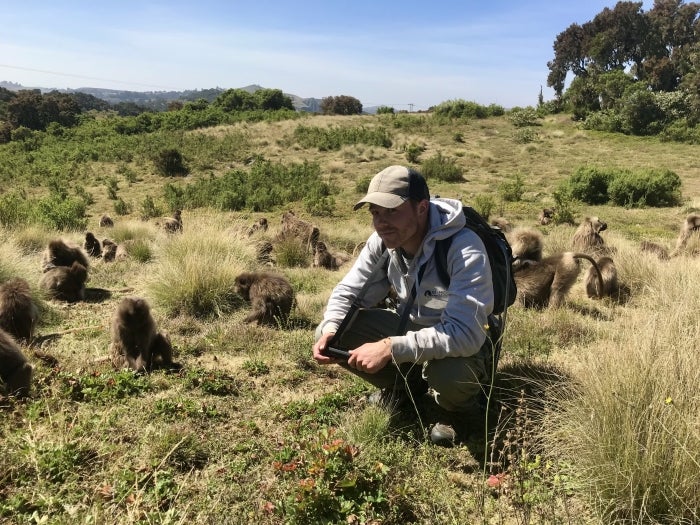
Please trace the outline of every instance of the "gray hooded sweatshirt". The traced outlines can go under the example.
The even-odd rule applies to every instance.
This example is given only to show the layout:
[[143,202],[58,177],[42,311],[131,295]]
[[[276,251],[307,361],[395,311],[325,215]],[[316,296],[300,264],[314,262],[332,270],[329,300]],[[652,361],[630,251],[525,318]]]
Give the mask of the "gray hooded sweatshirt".
[[[412,362],[421,363],[430,360],[451,357],[467,357],[477,353],[485,341],[488,315],[492,312],[494,299],[490,264],[483,243],[476,233],[466,227],[461,202],[453,199],[432,199],[430,203],[429,226],[421,249],[410,261],[403,260],[399,250],[391,248],[388,270],[377,272],[360,302],[361,307],[372,307],[384,298],[393,284],[399,298],[398,314],[402,314],[403,306],[408,302],[421,265],[426,264],[409,317],[412,322],[426,328],[391,337],[393,358],[396,363]],[[335,332],[382,255],[383,244],[381,239],[375,231],[369,238],[351,269],[334,289],[328,302],[321,326],[322,333]],[[451,277],[448,289],[440,280],[433,255],[436,241],[454,236],[447,256],[447,272]]]

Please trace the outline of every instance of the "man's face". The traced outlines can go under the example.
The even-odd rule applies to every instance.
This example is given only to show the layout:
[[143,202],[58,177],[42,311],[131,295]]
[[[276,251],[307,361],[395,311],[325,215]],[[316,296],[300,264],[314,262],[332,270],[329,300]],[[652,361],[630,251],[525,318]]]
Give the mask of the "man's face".
[[382,239],[387,248],[393,249],[401,247],[411,249],[420,244],[424,232],[421,231],[421,225],[425,222],[424,218],[427,210],[427,200],[416,203],[408,200],[396,208],[384,208],[373,204],[369,204],[369,210],[372,216],[373,226],[378,234]]

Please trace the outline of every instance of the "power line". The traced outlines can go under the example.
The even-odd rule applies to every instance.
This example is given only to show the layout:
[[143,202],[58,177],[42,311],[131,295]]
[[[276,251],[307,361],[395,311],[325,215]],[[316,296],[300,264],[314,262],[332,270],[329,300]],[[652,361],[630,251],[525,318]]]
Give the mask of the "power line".
[[105,82],[114,83],[137,86],[141,86],[167,90],[173,90],[175,89],[163,86],[135,82],[123,81],[112,79],[65,73],[53,71],[24,67],[5,64],[0,64],[0,67],[3,68],[48,74],[66,77],[100,81]]

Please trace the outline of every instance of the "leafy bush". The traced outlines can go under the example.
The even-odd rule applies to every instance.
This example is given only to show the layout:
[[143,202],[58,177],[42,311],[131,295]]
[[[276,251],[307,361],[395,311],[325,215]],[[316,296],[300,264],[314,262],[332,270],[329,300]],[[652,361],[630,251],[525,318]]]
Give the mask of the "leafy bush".
[[480,215],[487,221],[490,217],[495,206],[495,202],[493,196],[490,194],[480,194],[475,196],[471,205],[477,212]]
[[276,261],[279,266],[288,268],[297,267],[307,267],[310,263],[310,255],[306,245],[296,238],[288,237],[279,242],[275,247]]
[[512,109],[508,114],[508,119],[514,126],[519,128],[538,125],[538,119],[540,118],[536,110],[533,107],[529,106],[524,108],[517,107]]
[[381,105],[383,106],[379,106],[376,110],[376,115],[387,114],[394,114],[395,112],[394,108],[393,107],[385,106]]
[[653,92],[644,90],[635,90],[630,93],[626,93],[621,102],[620,115],[623,132],[634,135],[652,135],[657,133],[663,128],[664,122],[664,115],[662,110],[659,106]]
[[372,177],[370,176],[364,176],[357,179],[355,185],[355,191],[360,194],[366,194]]
[[53,193],[48,196],[39,199],[36,204],[37,220],[49,228],[60,230],[84,230],[87,224],[86,209],[86,205],[82,199],[72,198],[68,197],[64,198],[60,195]]
[[26,195],[13,192],[0,195],[0,225],[7,227],[14,227],[26,224],[30,222],[33,212],[31,204],[26,198]]
[[164,214],[156,205],[153,199],[150,195],[146,195],[140,206],[140,216],[142,220],[146,220],[157,217],[158,217]]
[[114,203],[114,210],[117,215],[121,216],[128,215],[131,211],[131,206],[125,202],[122,198],[118,198]]
[[607,203],[610,199],[608,192],[608,188],[611,182],[621,171],[614,168],[601,168],[589,166],[581,166],[566,180],[561,183],[559,187],[561,191],[568,193],[570,197],[589,204],[598,205]]
[[523,178],[520,174],[516,174],[513,179],[502,183],[499,186],[499,192],[502,199],[506,202],[516,202],[520,201],[524,192],[524,183]]
[[300,125],[295,130],[293,135],[302,147],[308,148],[315,147],[320,151],[335,151],[340,149],[343,145],[364,144],[372,146],[387,147],[391,146],[392,142],[388,132],[384,127],[345,127],[335,126],[327,128]]
[[462,170],[457,165],[455,159],[444,157],[440,151],[434,156],[423,162],[421,169],[423,176],[427,179],[436,179],[445,182],[459,182],[463,181]]
[[620,206],[639,207],[649,206],[654,207],[675,206],[681,202],[681,178],[674,172],[667,169],[649,169],[638,172],[621,172],[610,183],[607,191],[612,202]]
[[502,114],[503,108],[499,106],[493,105],[487,107],[471,101],[467,101],[459,99],[442,102],[433,109],[433,115],[438,117],[457,118],[473,118],[482,119],[499,114]]
[[153,161],[158,174],[169,177],[187,175],[189,171],[187,167],[185,166],[182,154],[176,149],[165,149],[158,152]]
[[409,144],[404,146],[404,150],[406,155],[407,161],[410,163],[417,163],[421,153],[425,152],[425,147],[414,143]]
[[531,143],[536,141],[538,137],[537,132],[533,128],[529,127],[525,127],[516,130],[513,136],[513,138],[516,143],[523,144]]

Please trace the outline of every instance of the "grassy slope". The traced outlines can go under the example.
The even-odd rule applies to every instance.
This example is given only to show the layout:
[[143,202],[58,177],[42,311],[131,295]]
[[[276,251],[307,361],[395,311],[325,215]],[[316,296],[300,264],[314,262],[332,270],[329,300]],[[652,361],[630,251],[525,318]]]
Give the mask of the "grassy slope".
[[[299,502],[308,503],[310,516],[319,516],[338,501],[323,499],[342,477],[321,476],[313,466],[327,460],[336,437],[358,447],[358,456],[335,458],[337,470],[348,470],[361,480],[384,479],[379,508],[386,523],[459,523],[484,521],[586,522],[593,511],[576,487],[556,482],[554,472],[535,464],[536,447],[529,441],[538,423],[518,414],[533,401],[517,401],[522,386],[527,395],[544,395],[539,388],[569,375],[586,376],[577,356],[615,340],[618,325],[638,327],[654,313],[665,275],[693,279],[686,272],[697,260],[676,260],[666,267],[637,253],[635,244],[641,237],[671,245],[688,207],[697,205],[700,180],[697,146],[663,144],[651,139],[604,135],[579,130],[564,116],[551,116],[537,129],[538,141],[526,145],[513,140],[516,130],[503,118],[442,127],[431,125],[410,131],[392,130],[394,145],[389,149],[354,145],[333,153],[302,149],[290,139],[297,122],[251,124],[193,132],[223,137],[232,131],[245,134],[248,145],[234,156],[242,160],[200,165],[193,154],[191,179],[244,166],[245,156],[258,154],[277,162],[317,161],[337,193],[335,216],[314,219],[329,246],[348,250],[371,232],[367,214],[351,212],[356,181],[392,164],[406,162],[402,147],[413,142],[427,147],[422,159],[440,152],[457,159],[466,177],[462,184],[431,183],[431,190],[443,196],[459,196],[467,204],[480,194],[497,195],[497,185],[520,173],[527,187],[522,202],[503,204],[497,212],[517,224],[533,225],[539,209],[552,203],[550,191],[579,165],[668,168],[681,175],[686,206],[672,209],[626,210],[605,206],[579,208],[579,215],[596,214],[608,222],[607,241],[617,247],[620,274],[636,294],[627,306],[587,301],[579,283],[572,293],[571,307],[555,313],[511,310],[503,365],[509,375],[501,386],[518,412],[506,410],[493,417],[512,435],[491,450],[478,417],[466,446],[447,451],[426,446],[418,428],[395,429],[386,415],[366,407],[361,398],[367,387],[333,367],[319,368],[310,359],[313,325],[320,317],[325,300],[342,273],[306,268],[280,268],[291,280],[299,296],[294,328],[279,330],[243,325],[244,307],[210,320],[166,313],[153,296],[153,281],[162,278],[168,246],[174,242],[195,242],[197,238],[224,236],[241,253],[252,253],[252,242],[239,234],[261,214],[185,210],[183,239],[176,241],[162,232],[156,219],[143,223],[135,216],[116,219],[127,235],[145,239],[154,254],[150,262],[94,263],[89,285],[110,288],[130,287],[153,302],[156,321],[170,333],[183,371],[179,374],[155,373],[143,379],[114,373],[107,362],[108,326],[121,293],[103,302],[69,305],[47,302],[39,334],[76,327],[95,327],[48,342],[43,349],[58,359],[60,367],[52,370],[28,352],[37,372],[34,394],[25,402],[3,401],[0,449],[0,521],[19,522],[48,515],[49,523],[107,522],[278,523],[301,513]],[[34,285],[40,276],[40,247],[55,234],[79,243],[83,233],[24,231],[1,232],[3,258]],[[112,165],[92,166],[93,173],[114,174],[119,181],[119,196],[136,207],[146,193],[158,198],[161,181],[146,164],[133,164],[140,181],[128,184]],[[502,472],[515,448],[530,468],[509,470],[511,485],[502,484],[498,500],[484,483],[483,454],[491,452],[494,472]],[[101,239],[115,234],[96,225],[103,212],[113,214],[103,182],[85,188],[95,196],[89,227]],[[313,117],[306,125],[375,125],[379,117]],[[574,227],[561,226],[545,229],[548,250],[565,249]],[[357,507],[341,512],[371,522],[372,513]],[[272,224],[270,238],[277,230],[282,209],[266,214]],[[251,267],[251,257],[233,263]],[[305,479],[315,479],[316,489],[308,489]],[[327,427],[339,427],[335,434],[325,435]],[[521,481],[533,481],[535,488],[527,489]],[[656,331],[654,323],[638,330]],[[367,492],[377,497],[377,484]],[[556,463],[555,449],[546,451]],[[528,377],[541,378],[535,387]],[[306,217],[301,206],[291,206]]]

